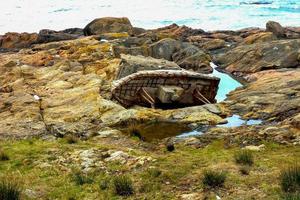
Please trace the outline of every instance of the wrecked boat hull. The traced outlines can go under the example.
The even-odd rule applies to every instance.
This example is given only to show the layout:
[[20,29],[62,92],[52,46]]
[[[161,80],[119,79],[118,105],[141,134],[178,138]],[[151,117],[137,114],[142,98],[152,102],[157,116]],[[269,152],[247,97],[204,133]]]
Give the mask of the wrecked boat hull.
[[114,82],[112,92],[113,98],[126,107],[129,107],[134,105],[138,105],[150,107],[159,107],[171,105],[174,107],[179,107],[199,105],[215,102],[215,97],[217,93],[220,80],[219,78],[194,72],[183,70],[152,70],[150,71],[140,71],[125,77]]

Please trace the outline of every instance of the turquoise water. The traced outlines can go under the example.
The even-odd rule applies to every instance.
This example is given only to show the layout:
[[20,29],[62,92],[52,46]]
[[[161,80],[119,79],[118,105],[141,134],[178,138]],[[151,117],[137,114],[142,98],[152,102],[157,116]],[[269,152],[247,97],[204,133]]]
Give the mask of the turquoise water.
[[262,123],[262,120],[253,120],[255,119],[245,120],[241,119],[240,116],[236,115],[234,115],[225,119],[229,122],[227,123],[222,125],[218,125],[218,127],[238,127],[244,125],[258,125]]
[[[226,95],[230,92],[234,90],[238,87],[242,86],[242,84],[234,79],[232,77],[225,73],[222,73],[214,69],[213,74],[215,76],[220,78],[221,79],[219,85],[218,94],[217,92],[216,98],[217,102],[220,102],[226,99]],[[217,66],[212,63],[211,62],[211,66],[214,68],[216,68]]]
[[[227,122],[226,124],[218,125],[217,126],[217,127],[221,127],[230,128],[238,127],[246,125],[248,126],[253,125],[259,125],[264,121],[257,119],[258,120],[254,119],[246,120],[241,119],[239,115],[233,115],[233,116],[226,118]],[[176,136],[180,138],[183,137],[198,136],[204,134],[203,127],[202,129],[201,127],[197,129],[192,131],[188,131],[183,133],[178,136]],[[205,129],[207,129],[206,131],[211,127],[207,128]]]
[[1,3],[0,10],[0,34],[10,31],[14,31],[21,32],[25,31],[30,32],[35,32],[43,28],[48,28],[58,30],[73,27],[83,27],[94,18],[108,16],[125,16],[129,17],[135,27],[154,28],[174,23],[181,25],[184,24],[196,28],[201,28],[206,30],[229,29],[238,29],[246,27],[264,27],[266,22],[270,20],[278,21],[285,25],[296,25],[300,26],[300,0],[153,0],[149,1],[141,0],[10,0]]

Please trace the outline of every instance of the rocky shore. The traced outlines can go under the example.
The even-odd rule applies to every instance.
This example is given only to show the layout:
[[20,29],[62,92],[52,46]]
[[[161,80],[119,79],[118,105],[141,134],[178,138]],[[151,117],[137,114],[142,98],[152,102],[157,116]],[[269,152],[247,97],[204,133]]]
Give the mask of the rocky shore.
[[[42,30],[38,33],[7,33],[0,37],[0,135],[4,147],[7,140],[18,139],[42,138],[48,141],[70,135],[86,140],[97,141],[97,145],[101,144],[120,149],[110,150],[91,149],[87,151],[79,149],[71,153],[60,153],[56,151],[50,154],[59,155],[46,168],[59,163],[60,167],[67,170],[72,163],[82,162],[83,169],[98,168],[108,169],[109,162],[114,159],[127,163],[131,170],[152,162],[157,152],[150,156],[146,152],[151,149],[155,152],[158,148],[171,141],[183,148],[202,148],[217,141],[224,140],[227,146],[253,146],[257,147],[266,142],[297,147],[300,143],[300,27],[283,27],[276,22],[267,22],[266,29],[248,28],[236,31],[229,30],[208,32],[174,24],[153,30],[133,27],[127,18],[101,18],[93,21],[84,28],[73,28],[60,31]],[[137,105],[127,108],[112,98],[113,83],[116,79],[119,68],[124,62],[131,67],[137,65],[146,68],[159,68],[163,67],[180,68],[199,73],[210,74],[213,70],[211,62],[219,66],[219,70],[243,81],[243,86],[231,92],[225,101],[216,103],[183,108],[161,109],[142,107]],[[151,122],[166,122],[166,121],[193,128],[210,127],[203,135],[184,138],[169,138],[152,142],[134,141],[121,131],[126,128]],[[226,123],[226,118],[234,114],[246,120],[255,119],[263,120],[260,125],[245,125],[238,127],[224,127],[216,126]],[[176,199],[202,199],[203,194],[191,194],[184,196],[185,191],[178,189]],[[238,191],[223,192],[225,199],[239,196]],[[138,152],[136,157],[122,152],[129,147]],[[265,191],[258,191],[259,199],[267,199]],[[45,190],[32,196],[44,198]],[[44,160],[35,164],[41,167],[48,163]],[[96,158],[98,154],[107,154],[107,158]],[[129,55],[135,63],[127,61]]]

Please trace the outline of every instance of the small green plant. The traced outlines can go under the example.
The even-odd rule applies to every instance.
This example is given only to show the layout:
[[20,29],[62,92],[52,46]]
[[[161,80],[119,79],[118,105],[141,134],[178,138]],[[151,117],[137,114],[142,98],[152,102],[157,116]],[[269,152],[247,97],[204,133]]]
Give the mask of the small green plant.
[[282,190],[285,192],[295,193],[296,192],[300,193],[300,165],[294,165],[296,166],[291,166],[281,172],[280,177],[280,181]]
[[110,180],[106,178],[105,178],[101,180],[99,186],[100,189],[103,190],[104,190],[108,189],[110,184]]
[[284,195],[282,199],[285,200],[300,200],[300,192],[296,192],[298,193],[288,193]]
[[78,185],[90,184],[94,182],[93,177],[92,177],[87,174],[83,173],[79,171],[75,171],[77,172],[74,172],[72,176],[72,180]]
[[204,176],[202,180],[203,185],[208,188],[213,188],[222,187],[224,184],[227,176],[225,172],[220,172],[209,170],[208,170],[204,172]]
[[159,177],[162,173],[159,169],[155,168],[149,168],[147,171],[147,173],[149,176],[154,178]]
[[249,175],[250,174],[250,170],[251,170],[250,166],[246,165],[242,166],[239,168],[240,173],[243,175]]
[[73,135],[67,135],[64,137],[67,143],[70,144],[74,144],[78,142],[78,138]]
[[0,161],[5,161],[9,160],[9,156],[2,150],[0,150]]
[[247,165],[252,166],[254,162],[253,153],[249,150],[243,150],[238,152],[237,152],[234,157],[235,158],[235,162],[238,164]]
[[13,183],[8,181],[1,181],[0,184],[0,199],[3,200],[20,200],[21,190],[18,184]]
[[127,176],[125,175],[122,175],[114,177],[113,181],[114,189],[116,194],[122,196],[129,196],[133,194],[134,192],[132,180]]
[[146,181],[144,180],[139,189],[139,192],[144,193],[148,193],[154,191],[160,191],[161,189],[161,187],[159,183],[157,182],[150,181]]

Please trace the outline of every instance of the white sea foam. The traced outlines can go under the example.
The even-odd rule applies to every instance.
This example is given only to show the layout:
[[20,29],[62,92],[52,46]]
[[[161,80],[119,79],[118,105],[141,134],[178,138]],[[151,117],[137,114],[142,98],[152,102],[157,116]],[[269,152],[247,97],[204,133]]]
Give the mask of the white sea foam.
[[0,34],[10,31],[25,32],[36,32],[41,29],[46,28],[58,30],[73,27],[83,27],[94,18],[108,16],[127,16],[132,21],[133,25],[146,28],[154,28],[173,23],[184,24],[196,28],[201,28],[206,30],[227,29],[236,29],[253,26],[264,27],[266,21],[271,20],[278,21],[285,25],[300,25],[300,0],[277,0],[267,1],[272,4],[263,4],[268,0],[258,0],[254,1],[244,0],[153,0],[149,1],[141,0],[61,0],[10,0],[1,3],[0,8]]

